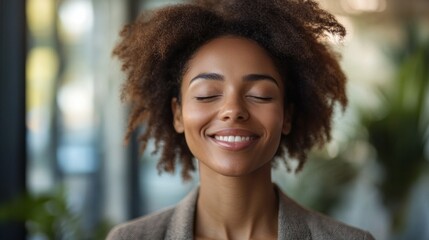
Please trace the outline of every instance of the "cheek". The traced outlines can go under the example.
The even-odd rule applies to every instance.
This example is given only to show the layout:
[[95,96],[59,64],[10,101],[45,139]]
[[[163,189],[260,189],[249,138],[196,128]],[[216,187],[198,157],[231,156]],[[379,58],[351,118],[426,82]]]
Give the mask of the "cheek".
[[185,128],[186,129],[194,131],[199,129],[209,121],[211,115],[210,110],[201,106],[190,104],[183,106],[183,121]]
[[189,104],[183,106],[183,115],[184,134],[186,142],[192,154],[198,159],[204,159],[205,153],[204,140],[203,142],[205,130],[210,122],[211,118],[209,113],[209,109],[194,105]]
[[283,125],[284,111],[281,105],[280,104],[272,105],[264,107],[261,108],[256,111],[254,111],[254,116],[258,117],[261,122],[267,127],[271,129],[281,129]]

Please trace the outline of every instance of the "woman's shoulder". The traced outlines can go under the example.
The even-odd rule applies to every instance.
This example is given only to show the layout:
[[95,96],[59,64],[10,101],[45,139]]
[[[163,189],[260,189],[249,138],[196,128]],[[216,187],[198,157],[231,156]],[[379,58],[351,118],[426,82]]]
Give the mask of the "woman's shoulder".
[[374,239],[372,235],[368,232],[336,220],[332,218],[313,211],[309,211],[307,218],[307,223],[310,230],[314,239],[335,239],[366,240],[370,240]]
[[165,209],[123,224],[117,226],[112,229],[107,238],[107,240],[118,240],[141,239],[148,239],[152,240],[163,239],[191,239],[193,232],[193,220],[197,197],[198,195],[198,187],[192,191],[175,206]]
[[107,240],[114,240],[137,239],[162,239],[168,227],[169,222],[172,216],[174,211],[174,206],[139,218],[119,225],[113,228],[108,235]]
[[[302,206],[282,193],[280,208],[281,209],[280,216],[280,221],[287,225],[301,226],[299,229],[301,236],[304,235],[313,240],[326,239],[334,240],[339,239],[362,240],[371,240],[375,238],[368,232],[346,224],[318,212],[308,209]],[[282,229],[290,229],[289,227],[285,227]],[[296,230],[298,228],[291,228]]]

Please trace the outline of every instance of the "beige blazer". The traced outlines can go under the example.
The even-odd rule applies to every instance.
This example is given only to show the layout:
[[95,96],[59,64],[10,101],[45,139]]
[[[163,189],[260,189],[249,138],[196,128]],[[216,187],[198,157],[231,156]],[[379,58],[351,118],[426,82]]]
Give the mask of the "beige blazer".
[[[368,240],[375,239],[369,233],[347,225],[313,211],[304,208],[285,195],[279,190],[279,194],[278,239],[283,240],[345,240]],[[139,239],[156,240],[189,240],[193,239],[194,214],[198,195],[198,188],[190,193],[176,206],[135,220],[115,227],[108,235],[107,240],[135,240]]]

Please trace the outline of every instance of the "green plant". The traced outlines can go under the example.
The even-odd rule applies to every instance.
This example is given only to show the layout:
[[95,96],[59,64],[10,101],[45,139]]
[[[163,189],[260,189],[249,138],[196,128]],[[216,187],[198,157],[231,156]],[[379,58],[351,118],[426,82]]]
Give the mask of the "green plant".
[[[352,163],[344,151],[339,152],[336,157],[330,157],[325,149],[311,154],[309,159],[302,171],[295,175],[288,175],[284,174],[281,168],[279,173],[275,172],[274,177],[281,188],[285,190],[291,197],[301,204],[312,209],[326,214],[330,214],[332,210],[340,201],[343,193],[357,177],[359,168],[356,164]],[[353,143],[348,144],[353,146]]]
[[13,221],[25,222],[30,235],[40,235],[50,239],[89,239],[93,240],[100,239],[105,239],[108,231],[112,225],[107,221],[102,221],[90,231],[84,229],[82,225],[82,216],[74,212],[68,207],[65,195],[64,190],[59,190],[52,194],[35,195],[27,193],[11,201],[0,206],[0,222]]
[[424,152],[428,141],[429,120],[427,114],[429,94],[429,42],[419,44],[413,26],[408,31],[408,42],[405,48],[396,52],[394,60],[397,64],[397,76],[392,82],[390,88],[380,90],[385,102],[382,116],[366,116],[364,121],[369,133],[369,142],[376,148],[378,162],[383,168],[383,177],[380,187],[384,203],[392,214],[392,226],[394,230],[400,230],[403,225],[404,217],[411,188],[427,166],[428,162]]

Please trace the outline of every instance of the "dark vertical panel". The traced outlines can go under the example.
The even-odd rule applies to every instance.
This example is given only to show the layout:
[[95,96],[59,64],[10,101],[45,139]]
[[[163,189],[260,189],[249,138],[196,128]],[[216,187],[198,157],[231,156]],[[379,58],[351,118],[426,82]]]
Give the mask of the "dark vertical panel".
[[[141,205],[143,204],[141,196],[140,176],[139,173],[140,169],[139,154],[139,145],[137,141],[138,136],[136,132],[132,136],[129,147],[129,151],[128,158],[129,162],[128,166],[129,180],[129,205],[128,209],[130,218],[135,218],[141,215]],[[138,15],[140,0],[127,0],[128,8],[128,22],[132,22]]]
[[137,133],[134,133],[130,142],[128,157],[129,161],[128,169],[129,183],[129,198],[129,205],[128,209],[129,213],[129,218],[132,219],[137,217],[141,215],[141,208],[142,202],[141,193],[140,178],[139,174],[140,170],[139,145],[137,141]]
[[[1,0],[0,3],[0,204],[10,200],[25,191],[26,160],[25,121],[25,69],[26,41],[25,0]],[[0,225],[0,239],[25,239],[25,229],[23,223],[4,223]]]

